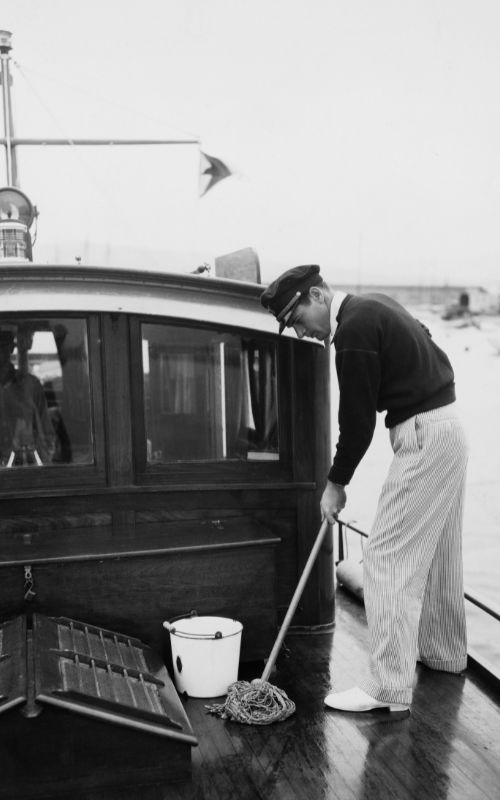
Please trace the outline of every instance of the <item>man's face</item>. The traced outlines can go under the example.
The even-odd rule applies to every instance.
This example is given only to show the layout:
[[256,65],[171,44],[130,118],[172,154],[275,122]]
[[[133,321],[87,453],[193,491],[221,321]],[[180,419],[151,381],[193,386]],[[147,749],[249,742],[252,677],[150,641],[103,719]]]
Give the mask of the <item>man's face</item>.
[[321,291],[314,287],[314,290],[310,290],[305,301],[300,301],[294,310],[290,319],[287,324],[287,327],[293,327],[299,340],[305,336],[323,341],[330,336],[330,315],[328,306]]
[[14,348],[14,344],[9,342],[0,342],[0,364],[3,365],[10,363],[10,359]]

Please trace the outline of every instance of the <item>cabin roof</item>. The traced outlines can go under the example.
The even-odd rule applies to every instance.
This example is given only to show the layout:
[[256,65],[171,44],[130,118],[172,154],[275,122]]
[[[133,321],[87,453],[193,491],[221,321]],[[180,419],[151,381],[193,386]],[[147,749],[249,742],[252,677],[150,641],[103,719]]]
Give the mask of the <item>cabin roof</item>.
[[[75,265],[7,264],[0,265],[0,294],[2,309],[5,313],[22,313],[97,312],[124,313],[167,317],[184,320],[198,321],[278,335],[278,326],[273,316],[261,306],[259,299],[263,288],[260,284],[222,278],[203,277],[199,275],[131,269]],[[285,330],[282,335],[295,338],[293,330]],[[316,344],[315,340],[306,340]]]

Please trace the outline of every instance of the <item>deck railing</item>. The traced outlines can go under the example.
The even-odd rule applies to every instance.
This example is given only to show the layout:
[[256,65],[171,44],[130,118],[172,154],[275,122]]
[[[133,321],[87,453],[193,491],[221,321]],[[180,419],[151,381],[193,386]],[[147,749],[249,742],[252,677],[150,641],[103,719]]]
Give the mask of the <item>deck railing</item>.
[[[466,588],[464,592],[464,596],[466,600],[498,621],[500,621],[500,608],[494,604],[480,597]],[[351,530],[364,538],[368,538],[368,534],[364,531],[357,527],[351,522],[347,522],[339,519],[337,520],[338,530],[338,562],[344,560],[345,549],[344,545],[345,531]],[[500,673],[498,669],[474,651],[469,651],[469,657],[474,663],[479,668],[489,677],[494,679],[496,682],[500,681]]]

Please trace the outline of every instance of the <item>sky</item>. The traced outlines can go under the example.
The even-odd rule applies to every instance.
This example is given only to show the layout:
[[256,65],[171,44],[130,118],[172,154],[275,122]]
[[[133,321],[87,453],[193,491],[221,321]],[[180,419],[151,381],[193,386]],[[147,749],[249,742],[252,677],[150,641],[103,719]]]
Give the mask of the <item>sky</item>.
[[[361,286],[375,283],[481,285],[498,289],[500,276],[500,4],[497,0],[141,0],[1,0],[0,27],[13,33],[12,64],[15,134],[27,137],[196,138],[202,150],[223,160],[234,174],[199,197],[200,150],[197,144],[147,147],[18,147],[20,186],[39,210],[35,260],[72,263],[79,257],[86,263],[185,271],[241,248],[252,247],[258,254],[264,284],[294,264],[319,263],[327,281]],[[5,159],[0,162],[0,184],[6,182]]]

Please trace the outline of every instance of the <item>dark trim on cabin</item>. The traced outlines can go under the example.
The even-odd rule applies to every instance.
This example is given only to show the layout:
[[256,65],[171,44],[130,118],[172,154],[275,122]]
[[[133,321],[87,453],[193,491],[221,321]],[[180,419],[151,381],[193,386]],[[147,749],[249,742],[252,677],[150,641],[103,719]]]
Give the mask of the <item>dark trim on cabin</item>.
[[[313,491],[317,489],[317,483],[304,481],[276,482],[253,482],[220,483],[203,483],[196,486],[196,492],[220,492],[226,490],[238,492],[243,492],[248,490],[269,492],[280,491]],[[92,487],[91,494],[95,497],[102,495],[106,497],[163,493],[194,492],[192,483],[182,482],[184,483],[161,483],[146,485],[131,484],[111,487]],[[89,492],[88,487],[76,486],[71,488],[37,489],[23,493],[26,499],[87,496]],[[0,491],[0,500],[18,500],[18,492],[9,491]]]

